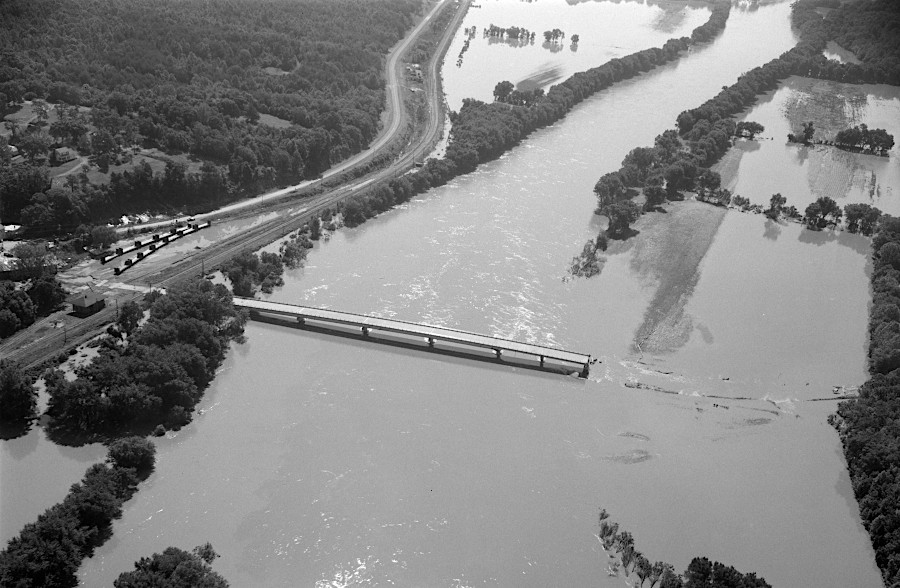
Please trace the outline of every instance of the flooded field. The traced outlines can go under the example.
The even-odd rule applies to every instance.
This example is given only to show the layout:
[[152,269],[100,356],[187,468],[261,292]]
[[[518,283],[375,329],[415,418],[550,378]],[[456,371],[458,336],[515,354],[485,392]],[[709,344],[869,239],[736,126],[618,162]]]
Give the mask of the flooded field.
[[780,193],[802,212],[809,203],[821,196],[830,196],[842,206],[856,202],[868,203],[892,215],[900,215],[900,146],[895,145],[887,157],[852,153],[825,145],[804,146],[786,142],[787,133],[798,132],[804,122],[813,121],[816,131],[815,140],[831,140],[838,131],[861,124],[883,129],[900,138],[900,88],[883,85],[853,85],[791,76],[778,90],[764,96],[741,118],[761,123],[766,129],[758,141],[741,141],[719,166],[725,183],[736,193],[748,198],[754,203],[767,204],[772,193]]
[[[616,57],[620,57],[651,47],[662,46],[669,38],[685,36],[708,19],[709,11],[705,4],[665,0],[661,2],[568,2],[564,0],[543,0],[539,2],[522,2],[518,0],[485,0],[473,2],[478,6],[469,10],[462,24],[463,29],[475,28],[475,35],[459,34],[449,48],[442,72],[447,102],[451,110],[458,110],[466,97],[491,102],[494,88],[499,81],[508,80],[521,89],[548,88],[574,74],[600,65]],[[484,31],[492,25],[503,28],[518,27],[535,33],[535,41],[485,36]],[[566,36],[557,41],[545,42],[544,31],[560,29]],[[573,44],[571,40],[576,33],[580,40]]]

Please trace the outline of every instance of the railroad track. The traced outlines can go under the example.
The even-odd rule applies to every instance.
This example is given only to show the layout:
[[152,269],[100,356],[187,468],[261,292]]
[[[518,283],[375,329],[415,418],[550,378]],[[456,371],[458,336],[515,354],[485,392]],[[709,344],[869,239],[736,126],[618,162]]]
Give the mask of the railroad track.
[[[396,177],[413,167],[416,161],[429,151],[438,140],[443,129],[443,101],[440,76],[440,64],[456,30],[462,21],[470,0],[463,0],[430,59],[426,79],[426,103],[430,109],[426,127],[419,137],[390,165],[329,191],[312,196],[305,200],[287,199],[275,207],[275,211],[286,212],[287,216],[262,223],[239,234],[225,238],[193,254],[165,269],[140,272],[140,265],[131,268],[123,278],[132,285],[150,283],[160,287],[170,287],[199,275],[204,268],[207,272],[221,265],[239,252],[258,249],[297,229],[326,210],[355,195],[368,186]],[[15,335],[0,344],[0,357],[9,358],[28,368],[38,366],[66,349],[79,345],[100,333],[103,326],[115,321],[117,309],[111,305],[62,332],[54,332],[23,346]],[[426,27],[424,20],[389,59],[387,65],[392,93],[402,106],[400,87],[402,76],[402,57],[413,41]],[[354,165],[365,165],[383,149],[390,146],[391,135],[396,135],[402,127],[401,122],[408,114],[397,114],[385,133],[365,155],[356,159]],[[435,9],[425,20],[429,20],[438,13]],[[449,0],[442,0],[445,7],[449,6]],[[346,165],[342,165],[341,172],[347,172]]]

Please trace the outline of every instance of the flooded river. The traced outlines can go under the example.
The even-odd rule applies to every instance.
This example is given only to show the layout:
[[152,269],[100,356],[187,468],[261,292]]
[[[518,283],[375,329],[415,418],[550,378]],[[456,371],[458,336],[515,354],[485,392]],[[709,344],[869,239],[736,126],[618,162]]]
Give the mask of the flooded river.
[[[833,385],[858,385],[865,377],[866,241],[858,237],[805,233],[797,225],[769,226],[761,216],[726,213],[690,201],[639,221],[639,236],[610,250],[599,277],[575,280],[567,273],[570,260],[599,229],[592,187],[599,175],[617,168],[624,155],[673,125],[678,112],[702,102],[740,74],[794,46],[787,3],[733,12],[725,32],[710,45],[694,49],[679,62],[617,85],[585,102],[560,123],[532,135],[508,155],[353,230],[342,230],[313,251],[305,268],[291,272],[271,299],[426,322],[590,353],[601,359],[588,381],[251,323],[246,344],[235,346],[191,425],[158,441],[157,469],[115,524],[113,537],[80,570],[83,586],[107,586],[136,560],[173,544],[186,549],[210,540],[222,556],[214,566],[235,586],[520,586],[625,585],[605,575],[605,556],[595,538],[597,508],[606,507],[651,560],[667,560],[680,570],[699,554],[760,574],[774,586],[880,586],[872,551],[859,519],[836,432],[827,424]],[[507,2],[503,25],[522,24],[535,6],[572,10],[569,4]],[[682,255],[673,234],[694,222],[704,226],[705,240]],[[630,14],[639,3],[601,3]],[[617,32],[624,46],[635,33],[623,25]],[[75,476],[59,474],[60,496]],[[38,444],[23,463],[53,448]],[[445,69],[455,67],[456,53],[451,51]]]

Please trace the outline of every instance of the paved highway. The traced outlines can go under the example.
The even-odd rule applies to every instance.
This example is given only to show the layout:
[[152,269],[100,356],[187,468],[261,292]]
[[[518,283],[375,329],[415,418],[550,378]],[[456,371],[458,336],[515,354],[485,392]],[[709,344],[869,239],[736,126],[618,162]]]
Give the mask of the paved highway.
[[[463,18],[470,0],[463,0],[454,15],[427,65],[425,88],[429,114],[425,129],[394,163],[385,168],[331,190],[303,200],[300,209],[220,240],[192,253],[162,270],[158,269],[142,271],[140,263],[119,278],[130,284],[144,285],[150,283],[157,287],[166,287],[199,275],[202,268],[215,268],[240,251],[257,249],[300,227],[312,218],[374,182],[385,180],[405,172],[436,143],[443,129],[443,97],[439,74],[443,56]],[[406,125],[409,115],[405,109],[403,58],[442,7],[452,9],[453,0],[441,0],[389,55],[387,61],[388,123],[369,149],[329,170],[323,177],[329,177],[366,163],[388,145]],[[32,327],[20,332],[0,343],[0,356],[9,358],[31,368],[53,357],[62,350],[84,341],[97,334],[100,328],[114,320],[116,315],[115,300],[108,300],[108,307],[89,318],[70,323],[66,330],[56,329],[36,337]],[[279,198],[284,201],[278,208],[283,210],[298,206],[298,201],[287,199],[300,187],[312,185],[312,181],[240,202],[197,218],[204,218],[229,213],[249,212],[250,207]],[[112,274],[112,267],[98,267],[93,276]],[[134,293],[127,291],[120,296],[123,301],[133,297]],[[165,221],[156,225],[169,225],[172,221]]]
[[[197,220],[209,220],[228,215],[272,201],[288,199],[297,195],[298,191],[315,186],[328,179],[339,175],[372,159],[395,139],[407,123],[409,116],[404,103],[404,57],[423,31],[431,24],[435,16],[454,0],[440,0],[425,16],[411,32],[391,50],[386,61],[386,89],[387,99],[385,113],[386,123],[372,144],[365,150],[341,162],[323,173],[321,178],[310,180],[240,201],[209,212],[193,215]],[[440,65],[445,51],[468,6],[467,0],[458,9],[456,17],[451,23],[435,52],[436,58],[430,59],[425,84],[430,117],[426,134],[430,136],[434,127],[440,132],[443,112],[442,108],[443,96],[440,90]],[[140,228],[158,228],[172,225],[172,219],[141,224]],[[416,148],[415,156],[421,156],[423,148]],[[128,227],[119,227],[120,232],[126,231]]]

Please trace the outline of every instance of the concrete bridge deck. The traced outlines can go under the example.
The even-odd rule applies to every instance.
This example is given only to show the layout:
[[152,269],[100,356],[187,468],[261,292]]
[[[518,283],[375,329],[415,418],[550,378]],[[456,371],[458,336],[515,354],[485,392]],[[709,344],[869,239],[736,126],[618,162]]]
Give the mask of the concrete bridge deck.
[[[338,311],[238,297],[234,297],[235,306],[250,310],[251,318],[258,319],[264,314],[292,318],[298,327],[328,329],[328,325],[359,329],[360,336],[378,342],[382,340],[372,337],[373,333],[385,333],[419,337],[428,344],[427,350],[464,355],[467,348],[491,351],[496,361],[504,361],[504,352],[512,352],[529,357],[537,362],[536,368],[559,372],[576,366],[580,377],[587,377],[591,360],[590,355],[525,343],[430,325],[395,320]],[[454,345],[454,351],[436,347],[436,341]],[[562,365],[549,365],[548,362],[558,363]]]

